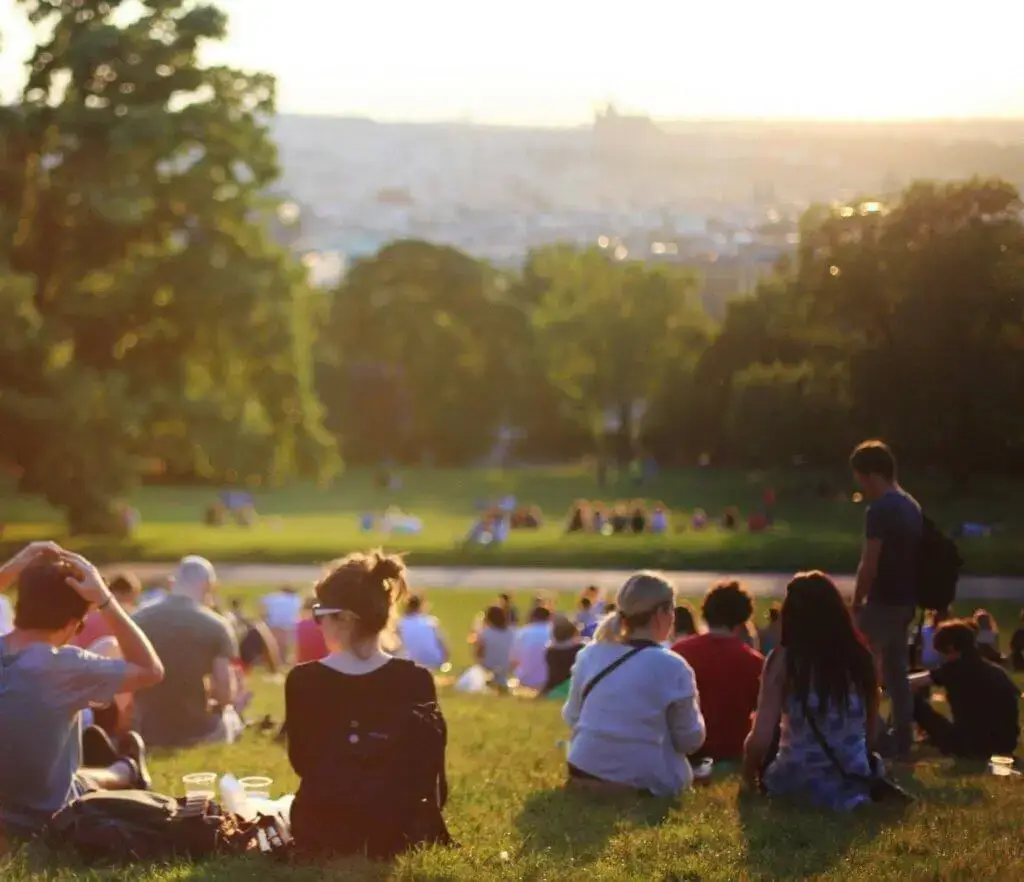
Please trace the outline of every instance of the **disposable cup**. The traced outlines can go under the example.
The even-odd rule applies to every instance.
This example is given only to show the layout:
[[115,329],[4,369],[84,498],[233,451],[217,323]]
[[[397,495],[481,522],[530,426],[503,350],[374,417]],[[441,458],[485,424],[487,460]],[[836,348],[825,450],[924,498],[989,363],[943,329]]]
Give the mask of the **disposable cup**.
[[1011,776],[1013,772],[1014,761],[1012,757],[1002,756],[993,756],[990,758],[989,769],[993,775],[1002,777]]
[[273,783],[273,779],[268,777],[260,776],[253,776],[240,779],[240,783],[247,797],[253,799],[263,799],[267,800],[271,799],[271,787]]
[[207,773],[194,773],[183,776],[182,780],[184,785],[186,798],[196,798],[203,797],[211,799],[215,797],[215,788],[217,777],[216,773]]

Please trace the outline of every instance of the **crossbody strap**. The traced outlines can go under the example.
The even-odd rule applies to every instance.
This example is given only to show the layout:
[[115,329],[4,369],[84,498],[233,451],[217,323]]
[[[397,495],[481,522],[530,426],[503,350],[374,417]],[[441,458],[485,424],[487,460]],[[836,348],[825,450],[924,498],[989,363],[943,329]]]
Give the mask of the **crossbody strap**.
[[872,778],[847,772],[821,732],[812,715],[804,709],[804,718],[810,727],[815,738],[829,760],[844,780],[865,783],[870,783]]
[[634,647],[629,651],[603,669],[588,682],[584,688],[580,701],[580,708],[581,710],[587,698],[596,686],[604,679],[622,665],[651,645],[650,643],[645,643]]

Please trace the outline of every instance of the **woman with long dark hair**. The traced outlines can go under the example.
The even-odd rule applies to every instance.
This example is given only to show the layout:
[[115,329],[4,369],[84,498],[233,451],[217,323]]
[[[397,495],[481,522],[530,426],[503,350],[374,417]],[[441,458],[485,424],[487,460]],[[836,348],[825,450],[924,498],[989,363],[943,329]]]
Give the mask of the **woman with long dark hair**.
[[[831,578],[818,571],[797,574],[789,584],[781,612],[781,642],[766,661],[753,729],[745,744],[744,773],[749,783],[759,783],[768,794],[804,797],[819,806],[846,811],[870,800],[869,783],[874,774],[868,754],[878,712],[878,690],[875,664],[869,648],[855,628],[848,607]],[[778,752],[773,759],[770,754],[778,728],[779,734]]]

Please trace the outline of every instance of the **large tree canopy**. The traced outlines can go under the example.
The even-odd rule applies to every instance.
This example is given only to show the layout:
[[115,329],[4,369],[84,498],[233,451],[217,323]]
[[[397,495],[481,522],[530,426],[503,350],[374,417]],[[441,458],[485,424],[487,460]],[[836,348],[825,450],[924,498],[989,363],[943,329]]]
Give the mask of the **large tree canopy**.
[[226,17],[213,6],[158,0],[143,3],[21,0],[40,37],[19,107],[6,109],[0,195],[3,224],[11,232],[0,259],[19,280],[0,302],[4,315],[15,313],[28,334],[19,358],[24,369],[6,388],[0,418],[18,439],[7,449],[24,470],[26,484],[67,509],[73,528],[103,528],[113,499],[137,475],[142,457],[158,458],[174,473],[265,478],[331,471],[338,464],[333,442],[322,429],[320,409],[313,393],[311,357],[317,301],[297,260],[270,240],[264,217],[273,208],[265,193],[278,174],[276,151],[265,124],[273,110],[274,82],[267,76],[198,64],[199,46],[225,37]]

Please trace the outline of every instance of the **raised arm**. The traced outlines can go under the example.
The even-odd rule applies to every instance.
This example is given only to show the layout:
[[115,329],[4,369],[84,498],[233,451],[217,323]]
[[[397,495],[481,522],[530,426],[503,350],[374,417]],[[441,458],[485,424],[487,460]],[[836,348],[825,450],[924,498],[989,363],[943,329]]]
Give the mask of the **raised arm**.
[[8,591],[16,582],[21,572],[32,563],[41,559],[56,559],[63,553],[63,549],[55,543],[47,541],[32,542],[0,567],[0,594]]
[[67,582],[80,596],[98,609],[110,627],[113,636],[117,639],[121,654],[127,666],[120,692],[130,693],[156,685],[164,678],[164,668],[150,641],[122,607],[110,591],[97,569],[87,560],[79,555],[63,552],[62,556],[77,569],[75,577],[68,577]]

